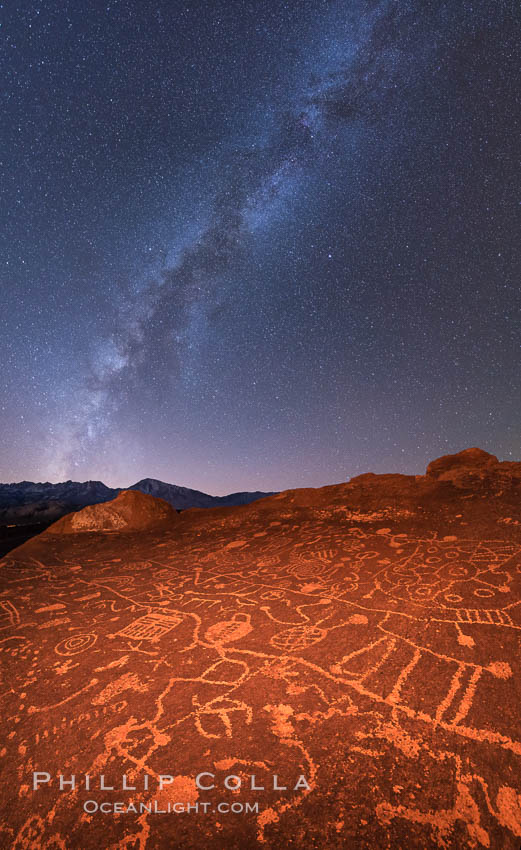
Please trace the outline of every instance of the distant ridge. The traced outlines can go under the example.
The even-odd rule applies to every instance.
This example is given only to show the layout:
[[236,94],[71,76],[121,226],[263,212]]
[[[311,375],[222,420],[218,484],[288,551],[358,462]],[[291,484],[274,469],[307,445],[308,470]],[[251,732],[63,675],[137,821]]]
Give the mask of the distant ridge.
[[156,479],[147,478],[141,480],[127,489],[138,490],[143,493],[164,499],[177,509],[186,509],[192,507],[211,507],[243,505],[274,494],[260,491],[250,492],[239,492],[220,497],[212,496],[200,491],[194,490],[176,485],[168,484]]
[[274,494],[261,492],[240,492],[218,497],[185,487],[166,483],[156,479],[146,478],[127,488],[110,488],[100,481],[75,482],[71,480],[54,484],[49,482],[39,483],[24,481],[18,483],[0,484],[0,525],[22,525],[50,523],[73,511],[79,510],[87,506],[109,501],[113,499],[123,490],[134,490],[163,499],[178,511],[194,507],[203,508],[243,505]]

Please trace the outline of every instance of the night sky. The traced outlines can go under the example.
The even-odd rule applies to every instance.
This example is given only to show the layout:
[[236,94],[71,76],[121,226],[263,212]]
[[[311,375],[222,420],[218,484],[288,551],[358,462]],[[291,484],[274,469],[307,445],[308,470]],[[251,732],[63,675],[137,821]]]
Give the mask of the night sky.
[[205,2],[21,0],[2,7],[2,266],[0,325],[0,481],[98,479],[123,487],[147,476],[213,493],[331,484],[365,471],[420,473],[433,457],[477,445],[505,459],[521,458],[519,142],[519,8],[516,2],[392,2],[300,0],[209,0]]

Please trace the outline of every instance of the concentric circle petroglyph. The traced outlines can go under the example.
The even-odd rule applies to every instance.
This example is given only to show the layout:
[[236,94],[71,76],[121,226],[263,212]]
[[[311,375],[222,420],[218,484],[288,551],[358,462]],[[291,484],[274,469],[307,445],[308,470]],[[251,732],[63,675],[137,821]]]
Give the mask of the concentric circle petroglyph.
[[60,641],[55,647],[55,651],[58,655],[67,656],[71,656],[79,654],[91,648],[95,643],[98,636],[95,634],[87,633],[85,634],[77,634]]

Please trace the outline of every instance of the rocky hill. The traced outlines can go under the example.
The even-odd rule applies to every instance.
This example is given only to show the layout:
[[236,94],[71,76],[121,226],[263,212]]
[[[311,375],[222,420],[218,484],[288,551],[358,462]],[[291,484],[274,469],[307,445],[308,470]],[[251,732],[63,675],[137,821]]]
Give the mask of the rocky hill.
[[178,515],[169,503],[162,499],[153,497],[134,490],[123,490],[112,501],[87,506],[78,511],[67,514],[49,527],[44,534],[55,535],[101,532],[133,533],[154,530],[167,529],[177,521]]

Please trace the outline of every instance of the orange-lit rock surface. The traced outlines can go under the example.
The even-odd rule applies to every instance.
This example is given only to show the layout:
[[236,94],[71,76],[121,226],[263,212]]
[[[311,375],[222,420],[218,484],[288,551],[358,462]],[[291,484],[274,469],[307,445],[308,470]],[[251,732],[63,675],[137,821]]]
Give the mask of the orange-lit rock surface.
[[[289,491],[245,507],[187,511],[161,520],[156,527],[58,534],[64,520],[5,557],[0,568],[0,662],[2,670],[1,799],[0,847],[147,850],[181,848],[505,848],[513,850],[521,845],[521,464],[504,463],[475,449],[431,463],[427,476],[363,475],[348,483],[314,490]],[[258,805],[258,811],[217,811],[222,804]],[[51,779],[32,790],[33,771]],[[58,774],[78,785],[59,788]],[[175,813],[173,804],[200,808]],[[115,789],[100,790],[100,775]],[[135,789],[122,790],[122,774]],[[103,803],[109,811],[85,811]]]
[[45,534],[59,535],[86,532],[120,532],[135,533],[169,526],[177,519],[177,513],[170,504],[162,499],[156,498],[134,490],[129,490],[120,492],[117,497],[111,501],[87,506],[77,512],[68,514],[57,521],[46,530]]

